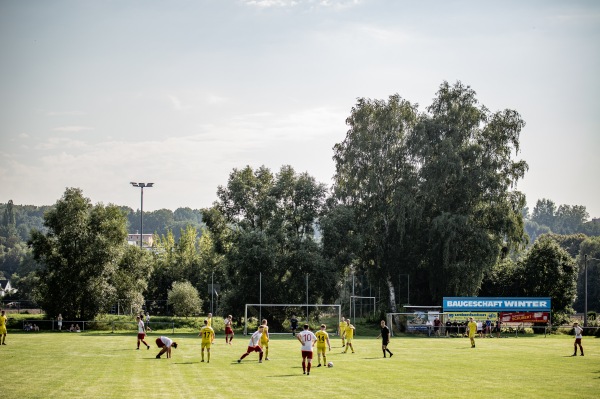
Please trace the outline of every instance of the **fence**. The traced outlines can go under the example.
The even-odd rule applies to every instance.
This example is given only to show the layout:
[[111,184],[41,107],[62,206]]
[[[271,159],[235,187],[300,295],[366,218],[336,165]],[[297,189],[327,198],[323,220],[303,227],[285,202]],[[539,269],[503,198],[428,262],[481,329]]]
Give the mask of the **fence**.
[[36,302],[32,301],[24,301],[21,300],[17,301],[1,301],[1,308],[7,313],[15,313],[19,314],[23,313],[28,314],[42,314],[43,311]]
[[[113,332],[120,331],[137,331],[137,322],[107,321],[73,321],[63,320],[61,330],[56,320],[22,320],[22,327],[23,331],[58,331],[73,332],[96,331],[109,331]],[[166,322],[161,321],[150,323],[152,330],[171,330],[174,334],[175,330],[175,321]]]

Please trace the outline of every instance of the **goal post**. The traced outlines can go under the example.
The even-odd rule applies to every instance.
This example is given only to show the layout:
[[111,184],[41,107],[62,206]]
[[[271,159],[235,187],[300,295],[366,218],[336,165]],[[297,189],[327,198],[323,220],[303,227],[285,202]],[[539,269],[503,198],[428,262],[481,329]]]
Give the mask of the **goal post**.
[[298,332],[302,329],[302,325],[307,323],[314,328],[321,324],[326,324],[329,331],[336,332],[338,324],[341,319],[341,304],[246,304],[244,315],[244,335],[246,335],[261,323],[261,318],[267,319],[269,330],[269,334],[288,334],[291,332],[290,327],[290,320],[294,315],[298,320]]
[[366,299],[368,306],[372,306],[372,308],[367,310],[367,314],[371,313],[371,311],[374,316],[376,309],[376,297],[368,296],[359,296],[352,295],[350,298],[350,319],[353,320],[357,319],[356,304],[357,300],[360,300],[360,306],[359,311],[360,317],[363,317],[363,303]]

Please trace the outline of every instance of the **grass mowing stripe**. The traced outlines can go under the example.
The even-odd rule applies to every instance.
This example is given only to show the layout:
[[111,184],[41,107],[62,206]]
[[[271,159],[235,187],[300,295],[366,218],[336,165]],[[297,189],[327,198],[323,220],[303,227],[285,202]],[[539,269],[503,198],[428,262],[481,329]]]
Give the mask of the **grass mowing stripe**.
[[173,359],[155,359],[158,349],[154,342],[158,334],[150,334],[146,341],[152,346],[149,351],[143,346],[136,351],[136,334],[85,333],[9,333],[6,346],[0,347],[3,396],[13,398],[83,397],[126,398],[141,396],[145,398],[190,398],[208,396],[215,398],[230,398],[245,395],[259,395],[266,398],[287,398],[305,394],[334,398],[346,396],[370,397],[451,398],[464,395],[475,398],[493,395],[503,398],[595,398],[600,387],[600,340],[584,336],[585,357],[571,357],[574,337],[564,336],[476,339],[477,347],[471,350],[468,339],[446,338],[393,337],[389,346],[395,357],[383,359],[380,341],[370,337],[355,338],[355,354],[343,353],[340,340],[332,336],[332,351],[327,353],[327,360],[335,363],[333,368],[317,367],[316,349],[310,377],[302,374],[300,344],[290,336],[273,336],[270,345],[270,360],[259,364],[257,353],[252,353],[238,365],[237,359],[245,352],[248,338],[237,334],[232,345],[226,345],[221,337],[217,337],[209,363],[200,363],[200,341],[196,333],[170,334],[180,345],[173,353]]

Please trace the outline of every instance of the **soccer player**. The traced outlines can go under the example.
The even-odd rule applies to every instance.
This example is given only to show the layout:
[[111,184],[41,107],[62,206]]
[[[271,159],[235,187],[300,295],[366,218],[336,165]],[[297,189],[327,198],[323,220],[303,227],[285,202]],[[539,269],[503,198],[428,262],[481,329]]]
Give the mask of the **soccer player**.
[[261,324],[263,328],[260,343],[265,353],[265,361],[269,360],[268,356],[269,354],[269,344],[270,338],[267,324],[268,324],[266,319],[263,319]]
[[578,322],[574,322],[573,328],[574,330],[575,337],[574,348],[574,352],[572,356],[576,356],[577,354],[577,346],[579,346],[580,350],[580,356],[584,356],[583,348],[581,344],[582,338],[583,328],[578,325]]
[[249,342],[246,353],[243,354],[237,362],[239,363],[248,355],[253,352],[259,352],[259,363],[262,363],[263,351],[260,345],[260,339],[262,335],[262,329],[265,328],[261,325],[258,330],[254,333],[252,335]]
[[386,325],[385,320],[381,320],[380,324],[381,326],[381,331],[379,335],[378,334],[377,339],[381,337],[382,339],[382,345],[383,357],[386,358],[386,350],[389,355],[390,359],[393,355],[393,353],[386,347],[389,343],[390,339],[390,331],[388,327]]
[[141,319],[140,316],[136,316],[136,320],[138,325],[137,342],[137,349],[135,350],[139,350],[140,344],[140,342],[144,343],[145,347],[146,345],[148,350],[150,347],[146,342],[144,338],[145,338],[145,328],[144,323]]
[[320,330],[315,334],[317,342],[318,366],[316,367],[321,367],[321,355],[323,358],[323,364],[325,365],[327,364],[326,355],[326,346],[331,352],[331,347],[328,333],[326,331],[326,324],[321,324]]
[[152,332],[152,329],[150,327],[150,315],[148,311],[146,314],[146,323],[145,321],[146,331],[148,332]]
[[232,345],[231,344],[231,342],[233,338],[234,334],[232,327],[232,315],[228,315],[228,316],[225,320],[225,332],[226,344]]
[[346,341],[346,349],[341,353],[346,353],[349,347],[352,349],[352,353],[355,353],[352,342],[355,330],[355,327],[351,324],[351,320],[350,319],[346,319],[346,325],[344,334]]
[[208,327],[212,327],[212,313],[208,313],[207,319],[206,319],[208,322]]
[[7,322],[7,318],[4,310],[1,311],[0,320],[0,327],[1,345],[6,345],[5,341],[7,333],[7,329],[6,326]]
[[201,343],[201,362],[204,362],[204,353],[205,347],[207,352],[207,363],[210,363],[210,358],[211,346],[214,340],[214,331],[212,327],[208,326],[208,321],[206,318],[204,321],[204,326],[200,330],[199,334],[202,338]]
[[475,348],[475,337],[477,329],[477,322],[476,324],[472,316],[469,318],[469,322],[467,325],[468,336],[470,340],[471,344],[471,348]]
[[297,328],[298,328],[298,320],[294,314],[290,320],[290,324],[292,333],[292,336],[295,336]]
[[165,336],[160,336],[162,337],[157,338],[155,342],[160,349],[161,347],[161,351],[156,356],[157,360],[161,358],[162,354],[167,353],[167,359],[172,357],[171,356],[172,348],[177,348],[178,344],[169,338]]
[[339,323],[338,332],[338,336],[340,336],[342,340],[342,347],[346,346],[345,345],[345,330],[347,325],[346,321],[344,317],[341,317],[341,321]]
[[[317,340],[316,336],[309,329],[309,325],[304,323],[303,330],[296,337],[302,345],[301,352],[302,350],[302,362],[303,374],[310,375],[311,366],[313,355],[313,351],[312,349],[315,344]],[[308,359],[308,362],[305,360]]]

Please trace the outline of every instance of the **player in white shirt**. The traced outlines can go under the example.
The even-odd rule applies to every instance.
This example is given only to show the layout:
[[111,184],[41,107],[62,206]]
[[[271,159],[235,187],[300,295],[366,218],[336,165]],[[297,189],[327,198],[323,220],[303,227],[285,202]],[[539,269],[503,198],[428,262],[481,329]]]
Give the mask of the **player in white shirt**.
[[[308,324],[304,324],[303,331],[296,335],[298,340],[302,345],[301,352],[302,350],[302,362],[303,374],[310,375],[311,366],[313,355],[313,347],[317,341],[315,334],[310,331]],[[305,360],[308,359],[308,362]]]
[[578,322],[574,322],[573,328],[574,330],[575,335],[574,352],[572,356],[576,356],[577,354],[577,346],[579,346],[580,350],[580,356],[584,356],[583,348],[581,344],[583,331],[583,328],[578,325]]
[[250,339],[247,349],[246,353],[245,353],[238,359],[238,363],[242,363],[240,361],[253,352],[259,352],[259,363],[262,363],[263,351],[260,345],[260,340],[263,333],[263,325],[261,325],[257,331],[253,333]]
[[160,358],[162,354],[167,353],[167,358],[171,358],[171,348],[177,348],[178,344],[169,338],[165,336],[160,336],[162,337],[157,338],[155,342],[160,349],[161,347],[161,350],[157,356],[156,357],[156,358]]

